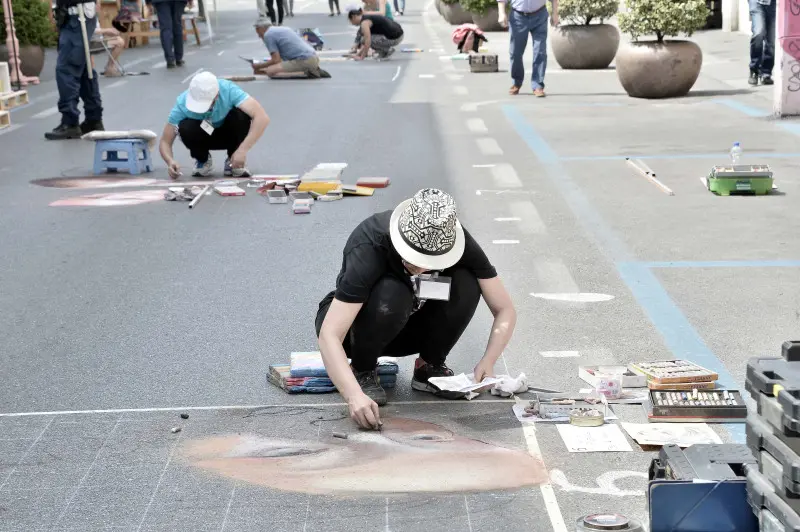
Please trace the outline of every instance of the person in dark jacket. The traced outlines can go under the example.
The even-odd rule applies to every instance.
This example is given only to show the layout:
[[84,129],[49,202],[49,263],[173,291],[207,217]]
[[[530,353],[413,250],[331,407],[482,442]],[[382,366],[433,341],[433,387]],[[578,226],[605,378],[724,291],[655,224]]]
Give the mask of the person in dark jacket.
[[191,7],[192,3],[185,0],[149,0],[158,17],[158,25],[160,33],[160,39],[165,58],[167,68],[173,68],[184,65],[183,56],[184,55],[183,48],[184,43],[183,36],[183,27],[182,16],[187,6]]

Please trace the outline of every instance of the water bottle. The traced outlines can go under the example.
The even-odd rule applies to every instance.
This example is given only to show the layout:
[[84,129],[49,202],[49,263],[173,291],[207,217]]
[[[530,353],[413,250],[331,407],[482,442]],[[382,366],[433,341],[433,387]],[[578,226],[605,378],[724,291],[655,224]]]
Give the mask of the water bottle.
[[743,151],[741,147],[739,142],[735,142],[732,147],[730,151],[731,161],[733,165],[737,165],[742,155]]

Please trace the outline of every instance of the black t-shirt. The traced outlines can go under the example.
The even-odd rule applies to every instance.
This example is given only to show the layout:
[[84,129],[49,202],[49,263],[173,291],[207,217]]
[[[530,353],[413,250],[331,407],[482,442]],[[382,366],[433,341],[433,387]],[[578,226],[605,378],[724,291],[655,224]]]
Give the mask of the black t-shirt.
[[364,14],[361,21],[368,20],[372,22],[370,30],[371,34],[382,35],[391,40],[397,39],[403,36],[403,28],[396,22],[383,15],[377,14]]
[[[327,306],[334,297],[344,303],[366,303],[373,287],[382,276],[391,275],[407,283],[409,288],[413,288],[410,279],[410,274],[405,270],[401,258],[391,243],[389,227],[392,210],[372,215],[358,225],[347,240],[343,253],[342,268],[337,278],[335,291],[328,294],[320,304],[320,308]],[[464,254],[452,268],[466,268],[475,274],[478,279],[490,279],[497,276],[497,272],[479,245],[464,228],[465,245]]]

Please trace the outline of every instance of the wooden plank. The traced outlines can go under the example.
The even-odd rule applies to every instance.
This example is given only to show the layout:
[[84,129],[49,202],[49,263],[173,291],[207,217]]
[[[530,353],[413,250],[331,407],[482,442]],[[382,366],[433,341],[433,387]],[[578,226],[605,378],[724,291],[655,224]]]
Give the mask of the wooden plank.
[[10,113],[7,111],[0,111],[0,130],[7,128],[11,126]]
[[29,103],[28,92],[23,90],[4,94],[0,94],[0,110],[6,110]]

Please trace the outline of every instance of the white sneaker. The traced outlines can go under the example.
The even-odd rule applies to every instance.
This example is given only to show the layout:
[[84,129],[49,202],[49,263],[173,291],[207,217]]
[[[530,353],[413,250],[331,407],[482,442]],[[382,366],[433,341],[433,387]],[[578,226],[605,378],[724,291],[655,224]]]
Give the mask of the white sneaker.
[[208,159],[204,164],[196,160],[195,159],[195,163],[192,175],[194,177],[205,177],[209,176],[212,172],[213,168],[213,161],[210,153]]
[[241,177],[250,177],[251,175],[248,170],[244,167],[238,168],[234,168],[231,166],[230,159],[226,159],[224,167],[224,176]]

